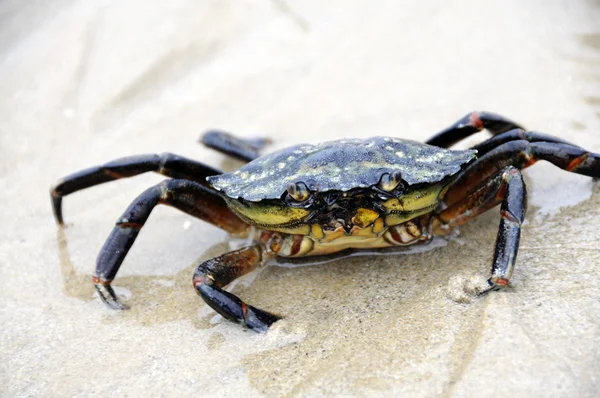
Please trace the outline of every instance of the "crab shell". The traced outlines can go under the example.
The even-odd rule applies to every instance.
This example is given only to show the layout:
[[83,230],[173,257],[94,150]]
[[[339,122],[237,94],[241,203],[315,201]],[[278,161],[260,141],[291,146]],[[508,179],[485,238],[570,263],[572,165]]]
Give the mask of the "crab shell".
[[463,166],[476,158],[476,150],[448,150],[414,141],[388,137],[374,137],[367,139],[347,139],[325,142],[315,145],[304,144],[290,147],[259,158],[245,165],[234,172],[208,177],[208,182],[216,189],[230,198],[254,202],[271,199],[280,199],[285,192],[289,183],[303,182],[313,192],[340,191],[344,192],[357,188],[366,188],[376,185],[384,173],[400,172],[403,180],[409,186],[420,184],[434,184],[459,172]]

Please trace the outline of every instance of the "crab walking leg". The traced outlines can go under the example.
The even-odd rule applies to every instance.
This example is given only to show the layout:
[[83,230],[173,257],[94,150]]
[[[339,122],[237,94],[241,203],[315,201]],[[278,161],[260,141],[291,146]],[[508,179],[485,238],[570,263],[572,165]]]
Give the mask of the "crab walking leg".
[[491,272],[491,276],[488,280],[488,287],[478,293],[482,294],[495,289],[507,286],[514,267],[517,255],[520,237],[521,226],[524,220],[527,204],[526,188],[520,171],[512,166],[508,166],[493,178],[485,182],[473,193],[467,197],[465,201],[456,204],[438,213],[432,220],[432,234],[437,235],[445,235],[454,227],[462,225],[501,203],[501,219],[496,241],[494,257]]
[[518,124],[500,115],[487,112],[473,112],[466,115],[449,127],[440,132],[426,141],[426,144],[432,145],[444,148],[448,148],[460,141],[476,133],[486,129],[495,135],[500,134],[515,129],[523,129]]
[[74,192],[110,181],[134,176],[148,172],[156,172],[169,177],[185,179],[193,181],[206,185],[205,177],[213,175],[222,174],[222,172],[199,162],[169,153],[158,154],[145,154],[117,159],[99,166],[95,166],[64,177],[51,187],[50,192],[55,218],[58,224],[63,224],[62,205],[62,198]]
[[115,226],[101,249],[97,259],[96,271],[93,280],[95,286],[104,302],[109,306],[116,309],[124,308],[119,302],[110,284],[116,275],[123,261],[154,207],[159,204],[168,205],[208,222],[232,234],[239,236],[245,236],[249,230],[249,226],[232,213],[219,195],[210,189],[196,182],[178,179],[164,181],[144,191],[125,211],[117,221]]
[[256,331],[266,331],[270,325],[280,319],[280,317],[249,305],[236,296],[222,289],[222,288],[238,278],[254,270],[262,263],[264,253],[262,245],[254,245],[235,251],[227,253],[207,261],[198,266],[193,277],[193,285],[197,292],[208,305],[225,318],[231,321],[242,324],[243,326]]
[[224,154],[246,162],[249,162],[261,156],[259,151],[272,142],[268,139],[264,138],[244,139],[237,137],[225,132],[217,130],[211,130],[204,133],[200,140],[201,143],[208,147],[216,150]]
[[559,143],[547,142],[530,142],[523,140],[513,141],[502,144],[478,159],[461,172],[450,187],[443,200],[447,206],[452,206],[476,191],[481,182],[488,179],[499,171],[511,165],[519,169],[523,169],[532,165],[539,160],[545,160],[564,170],[596,178],[600,178],[600,154],[590,152],[578,147]]
[[530,142],[541,142],[556,143],[578,147],[578,146],[569,142],[553,136],[537,132],[529,131],[525,131],[521,129],[516,129],[494,136],[470,148],[478,151],[478,156],[480,157],[491,151],[497,147],[507,142],[513,141],[524,140]]

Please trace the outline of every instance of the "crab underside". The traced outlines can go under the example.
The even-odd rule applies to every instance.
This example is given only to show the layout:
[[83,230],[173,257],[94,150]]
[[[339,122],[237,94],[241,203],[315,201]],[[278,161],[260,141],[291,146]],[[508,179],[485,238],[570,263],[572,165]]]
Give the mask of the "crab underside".
[[[501,216],[490,277],[478,294],[508,286],[517,255],[521,228],[527,207],[526,188],[520,171],[541,159],[565,170],[596,178],[600,178],[600,155],[550,135],[525,130],[512,121],[493,113],[475,112],[467,115],[423,144],[391,137],[376,137],[364,140],[339,140],[316,145],[299,145],[261,157],[259,152],[269,141],[265,139],[244,140],[219,131],[208,131],[201,140],[205,145],[249,163],[234,172],[225,174],[207,165],[172,154],[132,156],[80,171],[63,178],[50,189],[55,219],[62,225],[62,197],[76,191],[106,182],[151,171],[166,175],[168,179],[144,191],[123,213],[99,253],[93,282],[103,301],[112,308],[124,309],[111,286],[121,264],[153,209],[158,204],[169,205],[212,224],[238,237],[253,237],[253,244],[206,261],[198,266],[193,277],[194,288],[205,302],[225,318],[257,331],[264,331],[280,317],[249,305],[223,288],[235,279],[255,269],[270,258],[285,257],[289,259],[345,253],[352,250],[381,249],[428,243],[435,236],[446,235],[455,227],[466,223],[493,207],[501,205]],[[461,140],[486,128],[494,136],[468,150],[456,151],[446,149]]]

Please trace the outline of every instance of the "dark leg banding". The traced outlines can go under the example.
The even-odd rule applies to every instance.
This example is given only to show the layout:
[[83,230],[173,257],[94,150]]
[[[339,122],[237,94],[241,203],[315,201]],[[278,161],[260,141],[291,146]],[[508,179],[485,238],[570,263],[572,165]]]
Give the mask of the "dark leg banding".
[[99,166],[92,167],[66,176],[51,187],[50,192],[55,218],[58,224],[63,224],[62,207],[62,198],[74,192],[97,185],[118,179],[130,177],[149,172],[155,172],[169,177],[193,181],[207,186],[206,177],[221,174],[222,172],[199,162],[169,153],[165,153],[161,155],[151,154],[134,156],[117,159]]
[[525,131],[521,129],[516,129],[494,136],[470,148],[478,151],[477,155],[481,157],[497,147],[507,142],[513,141],[524,140],[530,142],[543,142],[563,144],[577,147],[578,146],[569,142],[553,136],[537,132],[529,131]]
[[600,154],[592,153],[581,148],[560,143],[548,142],[530,142],[522,140],[507,142],[495,148],[477,160],[460,173],[443,198],[444,204],[451,206],[474,192],[481,183],[508,166],[513,166],[519,169],[523,169],[532,165],[539,160],[545,160],[564,170],[596,178],[600,178]]
[[485,129],[496,135],[515,129],[523,129],[518,124],[500,115],[487,112],[473,112],[466,115],[449,127],[427,140],[426,144],[432,145],[444,148],[448,148],[460,141],[472,135]]

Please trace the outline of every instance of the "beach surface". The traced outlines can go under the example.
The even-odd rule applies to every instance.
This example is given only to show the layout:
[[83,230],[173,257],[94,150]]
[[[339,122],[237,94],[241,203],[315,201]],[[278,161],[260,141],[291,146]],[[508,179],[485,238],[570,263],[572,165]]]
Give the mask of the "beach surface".
[[[384,135],[423,141],[474,109],[500,113],[535,131],[552,134],[600,153],[600,3],[596,1],[364,1],[173,1],[161,3],[67,0],[49,2],[8,0],[0,3],[0,188],[0,396],[250,396],[554,397],[594,397],[600,388],[600,184],[542,162],[524,172],[530,203],[511,289],[474,299],[463,288],[487,277],[500,215],[495,208],[428,250],[404,255],[350,258],[320,265],[293,267],[268,266],[238,282],[231,290],[250,304],[285,316],[267,334],[255,334],[218,317],[195,293],[190,282],[197,264],[230,249],[225,232],[168,207],[156,207],[112,284],[132,309],[119,312],[108,310],[96,296],[90,280],[98,252],[120,214],[138,194],[165,177],[148,174],[84,190],[63,199],[66,227],[58,228],[53,219],[48,191],[51,184],[69,173],[130,154],[173,152],[230,172],[242,164],[198,144],[199,136],[208,128],[219,128],[244,137],[266,136],[274,141],[267,152],[302,142]],[[487,137],[483,132],[459,144],[462,149]]]

